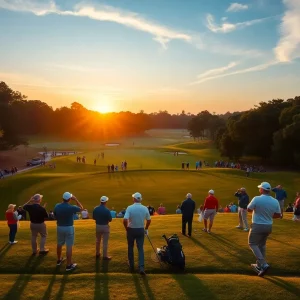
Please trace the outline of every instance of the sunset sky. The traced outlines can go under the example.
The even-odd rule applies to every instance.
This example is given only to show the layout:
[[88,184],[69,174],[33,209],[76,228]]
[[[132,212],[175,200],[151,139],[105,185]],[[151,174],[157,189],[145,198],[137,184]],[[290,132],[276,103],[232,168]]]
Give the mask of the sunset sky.
[[31,99],[44,101],[53,107],[68,106],[75,101],[82,103],[86,108],[102,111],[114,111],[129,110],[135,112],[142,110],[149,112],[164,110],[174,113],[184,111],[194,113],[205,109],[218,113],[249,109],[259,102],[279,98],[287,98],[300,95],[300,0],[252,0],[235,2],[224,0],[97,0],[91,1],[69,0],[0,0],[0,81],[4,81],[12,88],[20,91]]

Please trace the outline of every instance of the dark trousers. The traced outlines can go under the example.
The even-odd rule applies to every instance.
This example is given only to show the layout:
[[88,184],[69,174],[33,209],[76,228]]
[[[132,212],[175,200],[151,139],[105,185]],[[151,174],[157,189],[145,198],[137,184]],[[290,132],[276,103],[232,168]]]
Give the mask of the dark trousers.
[[185,234],[186,232],[186,225],[188,222],[188,235],[191,236],[192,232],[192,228],[193,216],[190,217],[186,217],[182,216],[182,233]]
[[14,242],[17,231],[17,224],[10,224],[8,225],[10,229],[9,236],[9,240],[10,242]]
[[133,251],[134,246],[134,242],[136,239],[136,243],[138,251],[139,268],[141,272],[142,271],[144,270],[144,248],[143,250],[144,242],[144,234],[145,236],[144,228],[128,228],[127,232],[128,252],[128,259],[130,268],[133,269],[134,267],[134,249]]

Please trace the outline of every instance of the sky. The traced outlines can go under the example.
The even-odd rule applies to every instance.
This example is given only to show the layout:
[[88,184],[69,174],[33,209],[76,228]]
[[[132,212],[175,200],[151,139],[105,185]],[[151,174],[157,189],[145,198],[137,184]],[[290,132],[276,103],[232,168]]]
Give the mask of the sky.
[[247,110],[260,102],[280,98],[286,99],[300,95],[300,0],[241,0],[237,2],[221,0],[92,0],[0,0],[0,81],[5,81],[10,87],[27,95],[29,100],[41,100],[55,108],[79,102],[89,109],[105,112],[110,111],[156,112],[162,110],[172,113],[188,112],[197,113],[203,110],[218,113]]

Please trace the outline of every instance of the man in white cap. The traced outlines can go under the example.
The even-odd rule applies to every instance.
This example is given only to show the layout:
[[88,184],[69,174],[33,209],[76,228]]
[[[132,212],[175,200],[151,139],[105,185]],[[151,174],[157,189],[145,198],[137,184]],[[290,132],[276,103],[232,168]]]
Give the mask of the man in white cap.
[[235,227],[239,229],[244,229],[244,231],[249,231],[248,223],[247,218],[247,207],[249,203],[249,197],[247,193],[245,188],[242,187],[236,192],[234,196],[238,198],[238,209],[239,221],[239,225]]
[[[64,244],[66,244],[67,250],[67,262],[66,271],[71,271],[75,269],[77,265],[76,263],[72,263],[72,248],[74,244],[74,236],[75,232],[74,227],[74,220],[73,215],[83,210],[83,206],[77,199],[75,196],[68,192],[63,193],[63,199],[62,203],[56,204],[54,210],[54,214],[56,218],[57,222],[57,265],[60,266],[65,259],[62,256],[62,248]],[[72,200],[75,201],[77,205],[71,205],[68,203]]]
[[94,208],[93,213],[93,219],[95,220],[96,224],[96,259],[100,258],[100,247],[102,236],[103,238],[103,260],[111,260],[111,257],[107,255],[108,249],[108,242],[110,231],[109,222],[113,221],[112,220],[112,217],[110,211],[106,206],[107,202],[110,199],[106,196],[102,196],[100,199],[100,205]]
[[[47,229],[46,225],[44,221],[48,218],[48,214],[45,208],[46,206],[46,202],[42,207],[41,204],[44,195],[39,194],[35,194],[28,202],[23,205],[23,209],[29,213],[30,221],[31,238],[32,254],[35,255],[39,252],[39,254],[47,254],[50,250],[45,248],[46,239],[47,235]],[[38,250],[37,245],[37,237],[39,233],[41,237],[40,244],[40,251]]]
[[[217,212],[218,212],[219,204],[217,199],[214,195],[214,190],[210,189],[208,193],[208,197],[205,200],[203,208],[204,212],[204,217],[203,215],[204,221],[204,226],[203,231],[209,233],[211,233],[211,229],[213,225],[214,218]],[[209,228],[207,228],[207,220],[210,219]]]
[[[136,240],[138,250],[139,264],[139,273],[142,275],[146,275],[144,268],[144,251],[143,247],[144,243],[144,234],[148,235],[148,229],[151,222],[151,218],[147,207],[141,204],[142,199],[142,195],[137,192],[132,195],[134,204],[127,207],[125,215],[123,221],[124,226],[127,232],[128,252],[128,259],[130,271],[133,272],[134,268],[134,251],[133,253],[134,241]],[[146,221],[146,227],[145,224],[145,219]]]
[[258,276],[263,276],[270,267],[267,263],[265,258],[266,254],[266,242],[268,237],[272,231],[273,218],[280,218],[281,214],[280,206],[277,200],[270,195],[271,191],[271,185],[267,182],[262,182],[258,187],[261,195],[254,197],[248,206],[248,211],[252,212],[252,223],[248,238],[249,246],[254,254],[257,260],[257,264],[251,264],[251,266],[258,274]]
[[192,199],[192,194],[190,193],[189,192],[186,196],[186,200],[183,201],[180,208],[181,208],[182,218],[182,234],[185,235],[186,235],[186,223],[188,223],[188,236],[191,237],[192,231],[192,225],[195,208],[195,203]]

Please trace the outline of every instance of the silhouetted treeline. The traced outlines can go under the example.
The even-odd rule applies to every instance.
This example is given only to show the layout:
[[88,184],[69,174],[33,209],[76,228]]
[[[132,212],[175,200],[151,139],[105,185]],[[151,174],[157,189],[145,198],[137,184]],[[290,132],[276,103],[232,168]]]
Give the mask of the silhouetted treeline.
[[211,114],[207,111],[203,111],[192,119],[188,124],[188,128],[192,136],[196,138],[209,137],[215,141],[217,147],[220,151],[221,155],[229,158],[238,159],[243,156],[252,156],[259,157],[264,161],[272,162],[277,165],[294,166],[300,166],[300,96],[294,98],[285,100],[279,99],[263,102],[251,110],[240,113],[236,113],[229,117],[226,122],[219,117]]
[[[53,108],[44,102],[37,100],[28,101],[26,96],[22,95],[20,92],[14,91],[4,82],[0,82],[0,150],[11,147],[27,142],[22,138],[25,136],[37,135],[62,137],[68,139],[88,140],[111,139],[117,137],[137,135],[143,134],[146,130],[156,128],[187,128],[187,124],[195,116],[183,111],[179,114],[170,114],[166,111],[160,111],[156,113],[147,114],[142,111],[138,113],[125,112],[102,114],[98,112],[89,110],[82,105],[76,102],[72,103],[71,107],[62,107],[54,110]],[[224,117],[228,117],[229,112]]]

